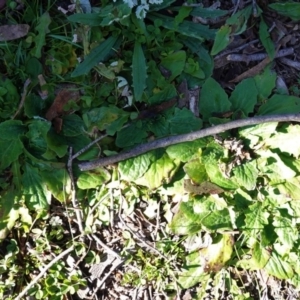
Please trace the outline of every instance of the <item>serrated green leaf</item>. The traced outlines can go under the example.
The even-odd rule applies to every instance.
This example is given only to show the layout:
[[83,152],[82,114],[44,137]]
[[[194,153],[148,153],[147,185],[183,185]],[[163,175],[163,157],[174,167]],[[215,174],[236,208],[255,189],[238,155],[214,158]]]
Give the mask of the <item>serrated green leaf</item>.
[[288,263],[284,261],[284,258],[279,256],[278,254],[273,251],[271,256],[269,260],[264,269],[268,273],[280,279],[288,279],[292,278],[294,273],[292,267]]
[[276,114],[293,113],[299,113],[300,111],[300,98],[295,96],[292,96],[275,94],[269,99],[268,99],[266,103],[260,106],[258,113],[260,115]]
[[292,155],[297,158],[300,154],[300,125],[295,124],[297,125],[291,125],[287,127],[286,132],[278,132],[264,141],[266,145],[273,149],[280,149],[280,151],[288,153]]
[[216,230],[232,230],[233,228],[230,213],[228,209],[224,208],[225,209],[213,211],[204,218],[202,220],[201,224],[207,228],[207,229],[215,231]]
[[269,4],[269,7],[275,10],[280,14],[291,18],[291,19],[296,21],[300,20],[300,3],[292,2],[288,2],[284,3],[275,3]]
[[229,99],[229,100],[232,104],[232,110],[237,111],[235,110],[240,110],[246,115],[253,112],[254,108],[257,103],[257,100],[258,92],[253,78],[249,78],[244,80],[237,85],[235,89],[232,93]]
[[96,47],[87,55],[82,63],[75,69],[71,75],[73,77],[75,77],[86,74],[95,66],[100,62],[105,60],[116,47],[117,43],[122,39],[119,37],[111,36],[108,38]]
[[255,229],[263,229],[266,224],[268,224],[268,220],[269,214],[268,212],[264,210],[261,203],[255,203],[251,205],[250,205],[248,210],[246,211],[245,216],[245,226],[243,226],[247,229],[252,230],[255,232]]
[[292,178],[285,182],[281,184],[276,185],[276,186],[280,192],[281,193],[295,200],[296,200],[300,199],[300,177],[298,176],[299,177]]
[[285,252],[280,254],[283,256],[288,255],[289,255],[290,251],[293,247],[299,236],[297,228],[294,225],[291,217],[287,218],[287,217],[280,216],[276,216],[273,222],[274,230],[276,233],[278,237],[278,241],[284,246],[285,250]]
[[159,187],[163,184],[164,180],[168,177],[171,172],[176,166],[172,160],[171,160],[167,154],[164,154],[162,157],[152,162],[149,169],[146,172],[142,177],[136,180],[136,183],[139,184],[146,186],[150,189],[154,189]]
[[97,188],[99,187],[110,180],[111,176],[109,172],[105,169],[103,168],[99,168],[92,171],[84,172],[82,172],[78,177],[77,182],[77,186],[81,189],[88,189]]
[[275,47],[268,30],[268,28],[266,24],[263,19],[262,17],[260,22],[259,29],[259,37],[261,42],[266,50],[267,53],[271,60],[273,60],[275,56]]
[[186,58],[186,52],[184,51],[179,51],[169,54],[161,60],[161,65],[165,68],[171,72],[171,76],[167,79],[171,82],[172,81],[183,72],[185,66]]
[[228,25],[224,25],[217,31],[214,43],[211,51],[211,55],[213,55],[213,56],[217,54],[221,51],[227,47],[230,41],[231,27]]
[[44,183],[40,173],[38,169],[31,166],[30,164],[26,163],[24,167],[24,172],[22,180],[23,180],[23,186],[24,188],[23,193],[25,196],[25,200],[27,207],[31,210],[39,211],[43,211],[47,210],[51,201],[51,193],[46,187]]
[[236,167],[235,167],[233,171],[237,182],[240,185],[244,187],[248,190],[252,190],[255,189],[256,185],[256,181],[258,176],[258,171],[256,167],[256,161],[251,161]]
[[133,83],[133,87],[135,99],[137,101],[141,101],[142,95],[146,86],[147,70],[146,66],[146,62],[143,50],[141,44],[137,41],[136,40],[134,47],[133,57],[132,62],[132,69]]
[[212,78],[208,78],[203,85],[200,97],[199,104],[199,109],[204,121],[208,121],[210,117],[212,117],[214,113],[221,113],[229,111],[231,108],[231,104],[228,99],[227,95],[220,85]]
[[202,128],[202,120],[199,118],[195,117],[191,111],[185,108],[181,110],[177,108],[175,108],[174,115],[166,121],[168,121],[169,122],[169,126],[171,134],[173,135],[191,132],[198,130]]
[[[262,245],[257,241],[258,242],[255,242],[252,252],[252,257],[255,265],[255,269],[263,269],[268,262],[270,258],[270,253],[265,249],[264,249]],[[254,269],[253,267],[250,269]]]
[[120,173],[121,177],[121,179],[129,181],[134,181],[143,176],[144,174],[148,169],[151,163],[155,159],[155,155],[153,152],[151,152],[123,161],[121,161],[118,166],[118,169]]

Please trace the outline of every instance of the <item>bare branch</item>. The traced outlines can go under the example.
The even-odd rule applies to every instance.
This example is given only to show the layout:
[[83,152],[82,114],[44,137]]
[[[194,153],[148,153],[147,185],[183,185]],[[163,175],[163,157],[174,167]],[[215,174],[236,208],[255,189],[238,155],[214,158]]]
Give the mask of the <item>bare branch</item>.
[[300,114],[287,114],[283,115],[275,115],[261,116],[233,121],[223,124],[212,127],[189,133],[179,135],[175,136],[171,136],[149,142],[138,146],[128,151],[111,156],[102,158],[94,161],[81,163],[79,167],[82,171],[91,170],[99,167],[108,165],[140,155],[155,149],[167,147],[176,144],[184,142],[193,141],[207,136],[211,136],[231,129],[271,122],[300,122]]

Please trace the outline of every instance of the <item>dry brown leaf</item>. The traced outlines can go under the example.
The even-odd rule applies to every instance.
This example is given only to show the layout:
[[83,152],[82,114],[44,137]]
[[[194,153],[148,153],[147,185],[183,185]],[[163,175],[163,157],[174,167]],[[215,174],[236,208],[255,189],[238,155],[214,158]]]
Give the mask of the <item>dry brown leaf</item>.
[[29,30],[30,26],[26,24],[19,24],[15,25],[6,25],[0,26],[0,41],[8,41],[13,40],[26,36]]
[[79,91],[77,90],[69,90],[66,89],[59,91],[53,103],[49,109],[48,110],[45,117],[48,121],[52,121],[55,118],[65,113],[64,108],[64,107],[69,101],[73,101],[77,102],[79,100],[80,96]]

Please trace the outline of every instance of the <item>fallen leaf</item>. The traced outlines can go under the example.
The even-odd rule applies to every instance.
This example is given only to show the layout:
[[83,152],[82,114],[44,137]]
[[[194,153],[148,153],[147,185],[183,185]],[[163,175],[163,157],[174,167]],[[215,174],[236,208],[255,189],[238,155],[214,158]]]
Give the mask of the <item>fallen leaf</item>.
[[64,90],[60,90],[51,106],[48,110],[45,117],[48,121],[52,121],[53,119],[66,113],[64,110],[64,106],[70,101],[78,102],[80,95],[78,90],[74,90],[62,89]]
[[30,26],[26,24],[19,24],[15,25],[6,25],[0,26],[0,41],[8,41],[13,40],[26,36],[29,30]]

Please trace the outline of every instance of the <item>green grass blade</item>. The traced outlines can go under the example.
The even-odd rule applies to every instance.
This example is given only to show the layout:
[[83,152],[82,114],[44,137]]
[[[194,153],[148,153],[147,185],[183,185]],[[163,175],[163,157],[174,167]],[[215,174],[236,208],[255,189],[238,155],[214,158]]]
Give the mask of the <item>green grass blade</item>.
[[85,74],[86,74],[97,64],[102,61],[105,61],[109,55],[110,55],[113,50],[112,50],[117,43],[120,38],[112,36],[111,36],[90,52],[82,63],[73,71],[72,76],[73,77],[79,76]]
[[141,97],[143,93],[147,76],[146,65],[144,53],[140,43],[139,42],[135,42],[133,57],[132,64],[132,70],[133,82],[134,94],[135,98],[137,101],[141,100]]

